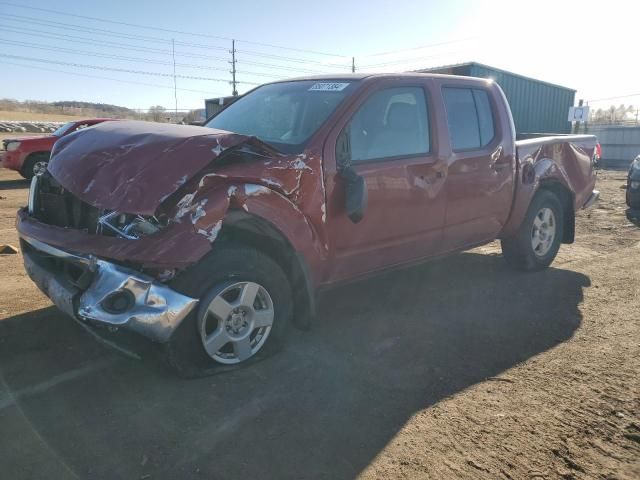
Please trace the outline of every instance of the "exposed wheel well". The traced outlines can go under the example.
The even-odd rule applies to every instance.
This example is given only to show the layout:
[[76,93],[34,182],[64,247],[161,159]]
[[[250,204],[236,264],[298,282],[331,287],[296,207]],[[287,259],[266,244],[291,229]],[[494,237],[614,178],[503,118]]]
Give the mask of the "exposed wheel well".
[[33,152],[28,155],[25,159],[25,162],[36,156],[45,156],[49,157],[51,152],[49,151],[40,151],[36,152]]
[[558,181],[551,180],[549,181],[543,181],[538,189],[552,192],[561,202],[563,206],[564,219],[565,219],[562,243],[572,244],[575,239],[575,221],[574,198],[573,193]]
[[239,210],[229,210],[225,218],[218,241],[240,243],[261,251],[278,263],[290,280],[294,302],[294,313],[293,322],[299,328],[305,329],[309,328],[311,319],[315,314],[315,294],[306,262],[300,253],[296,251],[289,241],[275,226],[266,220]]

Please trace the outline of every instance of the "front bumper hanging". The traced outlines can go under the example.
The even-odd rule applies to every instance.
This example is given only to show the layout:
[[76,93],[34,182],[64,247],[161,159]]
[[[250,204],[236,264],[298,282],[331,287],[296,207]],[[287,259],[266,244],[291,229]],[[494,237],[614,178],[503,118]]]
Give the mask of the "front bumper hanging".
[[[141,273],[95,257],[75,254],[22,235],[21,240],[28,246],[22,250],[25,268],[29,276],[60,310],[76,319],[110,327],[121,328],[140,334],[155,342],[164,343],[199,301],[179,293],[148,276]],[[73,281],[64,270],[51,264],[52,259],[66,263],[89,274],[88,286],[83,287],[82,282]]]

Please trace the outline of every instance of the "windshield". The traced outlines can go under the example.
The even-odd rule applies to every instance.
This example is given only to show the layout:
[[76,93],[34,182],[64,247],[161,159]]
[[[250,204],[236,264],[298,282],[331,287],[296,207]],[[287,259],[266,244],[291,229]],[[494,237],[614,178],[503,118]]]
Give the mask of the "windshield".
[[70,129],[71,129],[75,122],[68,122],[60,127],[52,133],[52,135],[57,136],[62,136]]
[[207,123],[207,127],[225,130],[246,135],[254,136],[285,153],[300,153],[311,136],[315,133],[352,89],[355,82],[342,80],[330,81],[321,81],[309,80],[278,83],[265,85],[240,98],[218,114]]

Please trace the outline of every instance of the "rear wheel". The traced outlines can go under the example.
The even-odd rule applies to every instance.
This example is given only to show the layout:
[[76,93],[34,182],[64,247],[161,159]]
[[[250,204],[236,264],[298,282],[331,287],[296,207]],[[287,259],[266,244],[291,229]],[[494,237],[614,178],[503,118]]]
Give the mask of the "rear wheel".
[[632,192],[631,188],[628,184],[626,192],[626,202],[628,206],[632,209],[637,210],[635,209],[640,209],[640,190],[636,190],[635,192]]
[[41,175],[46,172],[49,160],[49,153],[39,153],[37,154],[32,154],[26,159],[20,172],[23,177],[27,179],[31,179],[32,177]]
[[503,256],[510,265],[518,269],[528,271],[540,270],[549,266],[556,256],[560,246],[564,229],[564,214],[561,202],[551,191],[541,190],[535,196],[531,203],[524,220],[518,231],[514,236],[501,240]]
[[196,266],[175,281],[173,287],[182,292],[200,299],[199,307],[185,319],[165,346],[165,356],[170,366],[180,375],[186,377],[198,377],[236,368],[272,354],[282,346],[292,311],[291,288],[283,271],[273,260],[259,251],[248,247],[219,245]]

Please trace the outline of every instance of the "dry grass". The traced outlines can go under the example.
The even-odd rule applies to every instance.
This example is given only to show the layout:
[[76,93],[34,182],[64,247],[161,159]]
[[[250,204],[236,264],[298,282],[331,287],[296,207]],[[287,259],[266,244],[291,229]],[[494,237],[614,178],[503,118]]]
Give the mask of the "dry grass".
[[48,113],[39,113],[12,111],[6,111],[0,110],[0,119],[7,121],[36,121],[63,122],[86,119],[91,117],[85,116],[67,115]]

